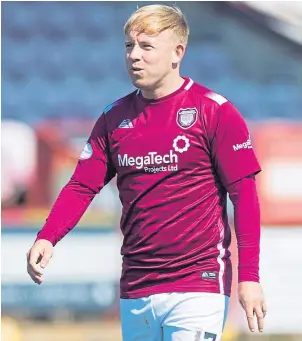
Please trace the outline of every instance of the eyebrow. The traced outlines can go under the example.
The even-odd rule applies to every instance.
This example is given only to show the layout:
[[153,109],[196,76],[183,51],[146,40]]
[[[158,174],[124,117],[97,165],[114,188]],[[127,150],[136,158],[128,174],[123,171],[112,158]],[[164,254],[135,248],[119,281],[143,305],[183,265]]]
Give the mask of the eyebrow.
[[[154,42],[152,41],[142,40],[144,41],[140,41],[139,44],[143,44],[154,45]],[[129,44],[133,43],[133,40],[125,40],[125,44]]]

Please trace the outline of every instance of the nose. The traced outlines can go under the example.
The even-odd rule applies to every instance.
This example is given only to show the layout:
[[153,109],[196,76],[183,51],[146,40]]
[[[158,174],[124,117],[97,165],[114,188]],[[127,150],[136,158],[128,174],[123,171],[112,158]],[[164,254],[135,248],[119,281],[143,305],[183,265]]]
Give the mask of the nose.
[[142,58],[141,54],[141,50],[139,46],[138,45],[134,45],[129,53],[129,59],[133,61],[137,61],[141,59]]

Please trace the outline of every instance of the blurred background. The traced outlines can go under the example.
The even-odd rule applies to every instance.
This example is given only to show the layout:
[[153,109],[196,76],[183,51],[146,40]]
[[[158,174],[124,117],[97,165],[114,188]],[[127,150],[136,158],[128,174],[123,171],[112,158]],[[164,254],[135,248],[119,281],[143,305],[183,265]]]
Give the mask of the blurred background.
[[[97,118],[107,105],[133,90],[124,66],[123,24],[136,7],[145,4],[140,2],[10,2],[2,1],[1,6],[1,67],[1,110],[2,118],[1,137],[2,273],[2,341],[121,341],[119,321],[119,289],[121,236],[118,228],[121,209],[114,178],[95,199],[77,227],[56,246],[55,254],[45,275],[45,283],[38,287],[27,276],[25,255],[33,242],[60,190],[72,174],[78,157]],[[229,98],[240,110],[249,123],[254,147],[264,171],[258,176],[258,186],[262,215],[261,278],[268,304],[264,334],[248,334],[243,312],[236,302],[236,241],[233,237],[232,254],[235,275],[231,305],[223,341],[247,341],[253,339],[276,341],[302,341],[302,298],[301,294],[302,270],[301,242],[302,238],[302,2],[177,2],[188,18],[191,30],[188,50],[183,62],[182,73]],[[232,224],[232,205],[228,212]]]

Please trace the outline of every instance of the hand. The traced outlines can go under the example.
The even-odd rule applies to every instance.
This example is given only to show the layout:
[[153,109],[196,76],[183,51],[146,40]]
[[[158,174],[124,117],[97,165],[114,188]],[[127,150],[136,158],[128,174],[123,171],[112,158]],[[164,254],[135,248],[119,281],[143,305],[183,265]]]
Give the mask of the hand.
[[[53,246],[50,241],[43,239],[36,241],[27,254],[27,271],[30,276],[34,282],[40,285],[43,281],[43,273],[41,269],[44,269],[48,265],[49,261],[53,254]],[[40,264],[40,267],[37,265]]]
[[263,320],[266,314],[267,309],[262,288],[260,283],[254,282],[241,282],[238,286],[238,293],[239,301],[244,310],[245,310],[249,328],[252,333],[255,329],[254,324],[254,315],[256,314],[259,332],[263,332]]

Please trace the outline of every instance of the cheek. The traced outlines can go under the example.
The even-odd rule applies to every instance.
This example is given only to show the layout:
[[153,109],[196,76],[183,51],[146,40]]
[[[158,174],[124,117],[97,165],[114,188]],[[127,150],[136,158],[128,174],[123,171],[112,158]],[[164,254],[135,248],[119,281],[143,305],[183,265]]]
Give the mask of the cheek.
[[154,69],[154,71],[163,69],[167,64],[168,63],[168,59],[166,55],[164,54],[151,53],[146,55],[145,54],[144,59],[145,63]]
[[161,57],[162,55],[161,61],[162,59],[163,64],[168,65],[170,65],[173,59],[172,58],[172,54],[171,49],[167,49],[163,51]]
[[144,53],[142,57],[142,58],[146,64],[151,65],[152,65],[156,64],[157,60],[156,61],[156,56],[154,54],[150,53]]

